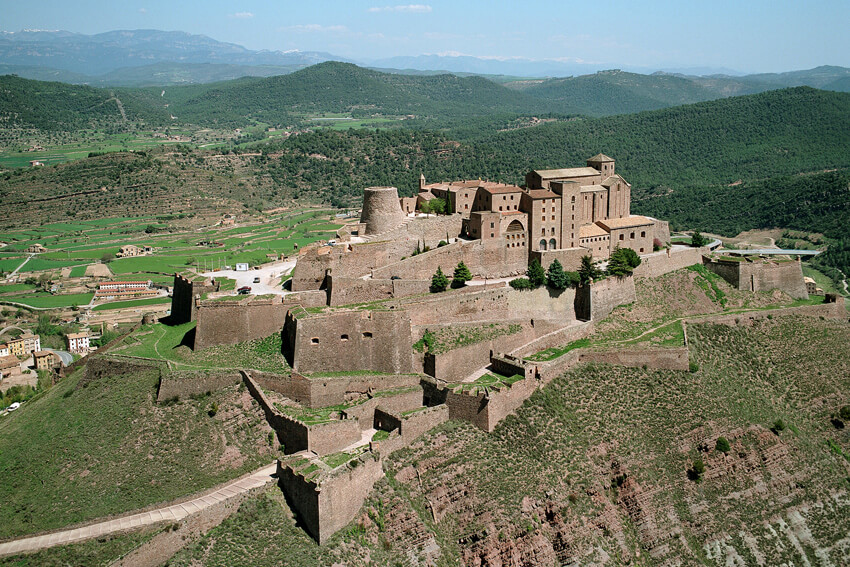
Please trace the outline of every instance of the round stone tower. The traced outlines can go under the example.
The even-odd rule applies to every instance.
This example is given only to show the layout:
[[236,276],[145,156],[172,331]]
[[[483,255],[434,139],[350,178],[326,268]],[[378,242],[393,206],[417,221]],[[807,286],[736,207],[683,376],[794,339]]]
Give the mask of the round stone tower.
[[393,187],[369,187],[364,190],[364,197],[360,222],[366,224],[365,235],[378,234],[394,228],[402,223],[405,216],[399,200],[397,188]]

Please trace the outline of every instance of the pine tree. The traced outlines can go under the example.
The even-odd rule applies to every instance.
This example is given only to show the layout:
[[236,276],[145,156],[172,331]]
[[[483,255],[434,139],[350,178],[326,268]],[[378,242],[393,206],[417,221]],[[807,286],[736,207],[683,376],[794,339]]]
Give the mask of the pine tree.
[[535,288],[545,284],[547,280],[545,272],[537,258],[533,258],[529,266],[527,273],[528,278],[532,283]]
[[581,257],[581,265],[578,273],[581,285],[587,285],[591,279],[598,279],[602,272],[594,265],[592,257],[593,256],[588,255]]
[[565,290],[569,285],[569,279],[564,271],[560,262],[556,258],[550,265],[548,270],[547,279],[548,286],[557,290]]
[[430,291],[433,293],[436,293],[445,291],[448,285],[448,279],[442,271],[439,266],[437,272],[433,275],[430,287]]
[[456,267],[454,271],[452,283],[451,284],[453,288],[459,288],[464,286],[466,282],[472,279],[472,275],[469,269],[462,260]]

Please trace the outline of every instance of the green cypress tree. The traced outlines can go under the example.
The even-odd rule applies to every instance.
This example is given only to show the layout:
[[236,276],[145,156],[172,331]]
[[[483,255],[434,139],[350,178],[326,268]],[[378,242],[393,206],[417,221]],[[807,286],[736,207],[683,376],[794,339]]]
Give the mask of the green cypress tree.
[[437,272],[433,275],[430,287],[430,291],[433,293],[437,293],[445,291],[448,285],[448,279],[442,271],[439,266]]
[[558,290],[565,290],[569,285],[569,279],[560,262],[556,259],[550,264],[547,276],[547,282],[549,287]]
[[527,272],[528,278],[532,283],[535,288],[545,284],[547,280],[546,274],[539,261],[535,258],[533,258],[530,264]]
[[469,269],[462,260],[456,267],[454,271],[452,283],[451,284],[453,288],[459,288],[464,286],[466,282],[472,279],[472,275]]

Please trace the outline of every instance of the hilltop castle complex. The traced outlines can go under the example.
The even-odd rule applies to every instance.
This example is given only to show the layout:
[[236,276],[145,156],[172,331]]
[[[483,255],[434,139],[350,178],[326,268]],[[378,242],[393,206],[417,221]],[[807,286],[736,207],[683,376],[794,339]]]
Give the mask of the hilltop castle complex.
[[[400,198],[395,187],[365,188],[361,219],[338,230],[336,242],[302,249],[292,274],[291,293],[229,301],[202,300],[202,294],[218,289],[211,282],[175,277],[171,323],[195,322],[194,349],[279,335],[289,367],[278,374],[248,371],[241,377],[263,409],[288,455],[279,465],[279,482],[294,509],[299,512],[307,530],[320,542],[352,520],[375,481],[383,476],[380,456],[411,443],[417,436],[449,419],[466,420],[489,432],[537,389],[578,362],[591,361],[688,371],[688,347],[616,351],[576,349],[548,359],[539,353],[565,346],[592,333],[595,323],[617,307],[635,301],[635,278],[654,277],[699,263],[744,289],[755,291],[779,288],[793,297],[807,297],[799,261],[737,262],[709,259],[707,249],[678,247],[652,251],[669,243],[668,223],[630,213],[631,187],[615,170],[614,160],[600,153],[587,161],[587,167],[529,172],[524,187],[477,180],[429,184],[421,177],[417,196]],[[633,275],[600,279],[575,288],[516,290],[505,279],[525,273],[535,258],[545,268],[557,259],[567,270],[577,270],[583,256],[606,260],[616,248],[630,248],[643,258]],[[462,261],[480,281],[441,293],[429,293],[432,276],[438,268],[449,274]],[[209,391],[212,378],[176,381],[165,376],[161,382],[158,399]],[[435,198],[448,204],[447,214],[427,214]],[[844,312],[837,302],[817,313],[830,316]],[[320,408],[343,408],[330,413]]]

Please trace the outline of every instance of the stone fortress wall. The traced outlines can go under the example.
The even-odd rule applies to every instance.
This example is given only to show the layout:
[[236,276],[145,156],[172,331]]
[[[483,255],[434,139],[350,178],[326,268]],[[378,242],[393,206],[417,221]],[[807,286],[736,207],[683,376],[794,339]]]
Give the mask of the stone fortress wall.
[[800,260],[754,259],[749,257],[737,258],[733,260],[724,258],[706,257],[703,265],[709,270],[720,276],[730,284],[738,289],[748,291],[768,291],[774,289],[778,289],[786,293],[793,298],[809,298],[804,282]]

